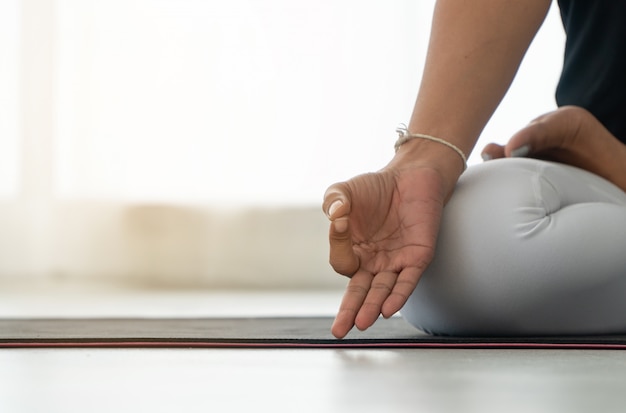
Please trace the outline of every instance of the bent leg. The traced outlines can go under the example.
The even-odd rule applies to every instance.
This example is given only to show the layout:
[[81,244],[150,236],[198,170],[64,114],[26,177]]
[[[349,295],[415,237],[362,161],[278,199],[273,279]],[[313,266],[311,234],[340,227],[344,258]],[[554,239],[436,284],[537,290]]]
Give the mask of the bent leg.
[[445,209],[435,257],[401,312],[406,320],[420,329],[435,334],[460,335],[517,335],[626,333],[626,193],[607,181],[586,171],[566,165],[531,159],[502,159],[471,167],[460,179],[454,194]]

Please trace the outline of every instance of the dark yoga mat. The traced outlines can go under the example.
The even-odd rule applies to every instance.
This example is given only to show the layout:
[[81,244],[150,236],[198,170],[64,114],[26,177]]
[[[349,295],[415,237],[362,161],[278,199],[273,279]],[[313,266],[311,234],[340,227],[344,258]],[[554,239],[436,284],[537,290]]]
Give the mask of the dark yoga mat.
[[122,318],[112,318],[20,319],[0,319],[0,348],[90,347],[183,348],[517,348],[598,349],[626,349],[626,335],[610,336],[513,337],[447,337],[427,335],[412,327],[401,318],[381,319],[371,328],[363,332],[353,329],[345,339],[337,340],[330,333],[331,317],[294,317],[290,318]]

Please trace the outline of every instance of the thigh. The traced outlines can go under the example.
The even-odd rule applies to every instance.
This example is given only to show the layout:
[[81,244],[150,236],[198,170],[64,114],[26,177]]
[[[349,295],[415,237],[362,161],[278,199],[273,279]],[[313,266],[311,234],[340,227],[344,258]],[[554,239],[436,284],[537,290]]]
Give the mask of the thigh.
[[626,193],[607,181],[583,170],[560,164],[530,159],[503,159],[489,162],[470,168],[460,179],[454,194],[445,209],[434,260],[422,277],[401,313],[415,327],[436,334],[469,335],[578,334],[626,332],[626,207]]

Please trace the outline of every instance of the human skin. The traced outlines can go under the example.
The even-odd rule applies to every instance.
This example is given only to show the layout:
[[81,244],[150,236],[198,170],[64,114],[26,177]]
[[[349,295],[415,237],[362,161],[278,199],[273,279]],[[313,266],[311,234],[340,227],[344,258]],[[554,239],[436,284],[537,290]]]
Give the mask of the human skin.
[[[389,163],[378,172],[362,175],[330,186],[324,196],[323,208],[329,219],[330,265],[340,274],[351,277],[332,328],[332,334],[341,339],[355,326],[361,330],[369,328],[380,315],[388,318],[401,309],[433,257],[442,210],[463,170],[463,164],[457,153],[439,143],[421,139],[414,139],[401,146]],[[409,132],[433,135],[451,142],[467,154],[471,152],[483,128],[506,92],[532,39],[543,21],[550,5],[550,0],[505,1],[499,0],[439,0],[435,7],[430,40],[423,77],[408,128]]]
[[483,149],[482,154],[485,160],[519,156],[523,156],[559,162],[579,167],[594,173],[608,180],[626,192],[626,146],[608,131],[591,113],[582,108],[574,106],[566,106],[540,116],[531,122],[524,128],[511,137],[506,145],[490,144]]

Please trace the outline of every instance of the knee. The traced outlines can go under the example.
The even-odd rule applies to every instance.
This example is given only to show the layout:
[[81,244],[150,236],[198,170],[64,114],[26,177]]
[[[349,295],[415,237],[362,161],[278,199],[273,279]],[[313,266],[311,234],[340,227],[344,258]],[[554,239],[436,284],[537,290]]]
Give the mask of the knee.
[[522,301],[510,301],[519,289],[520,277],[515,273],[524,271],[520,264],[519,250],[521,245],[550,225],[550,211],[559,208],[558,197],[551,186],[542,180],[541,161],[526,159],[493,161],[470,168],[460,179],[454,194],[445,208],[434,258],[402,312],[406,320],[422,330],[435,334],[461,335],[466,334],[488,334],[494,330],[505,331],[510,329],[511,312],[521,311]]

